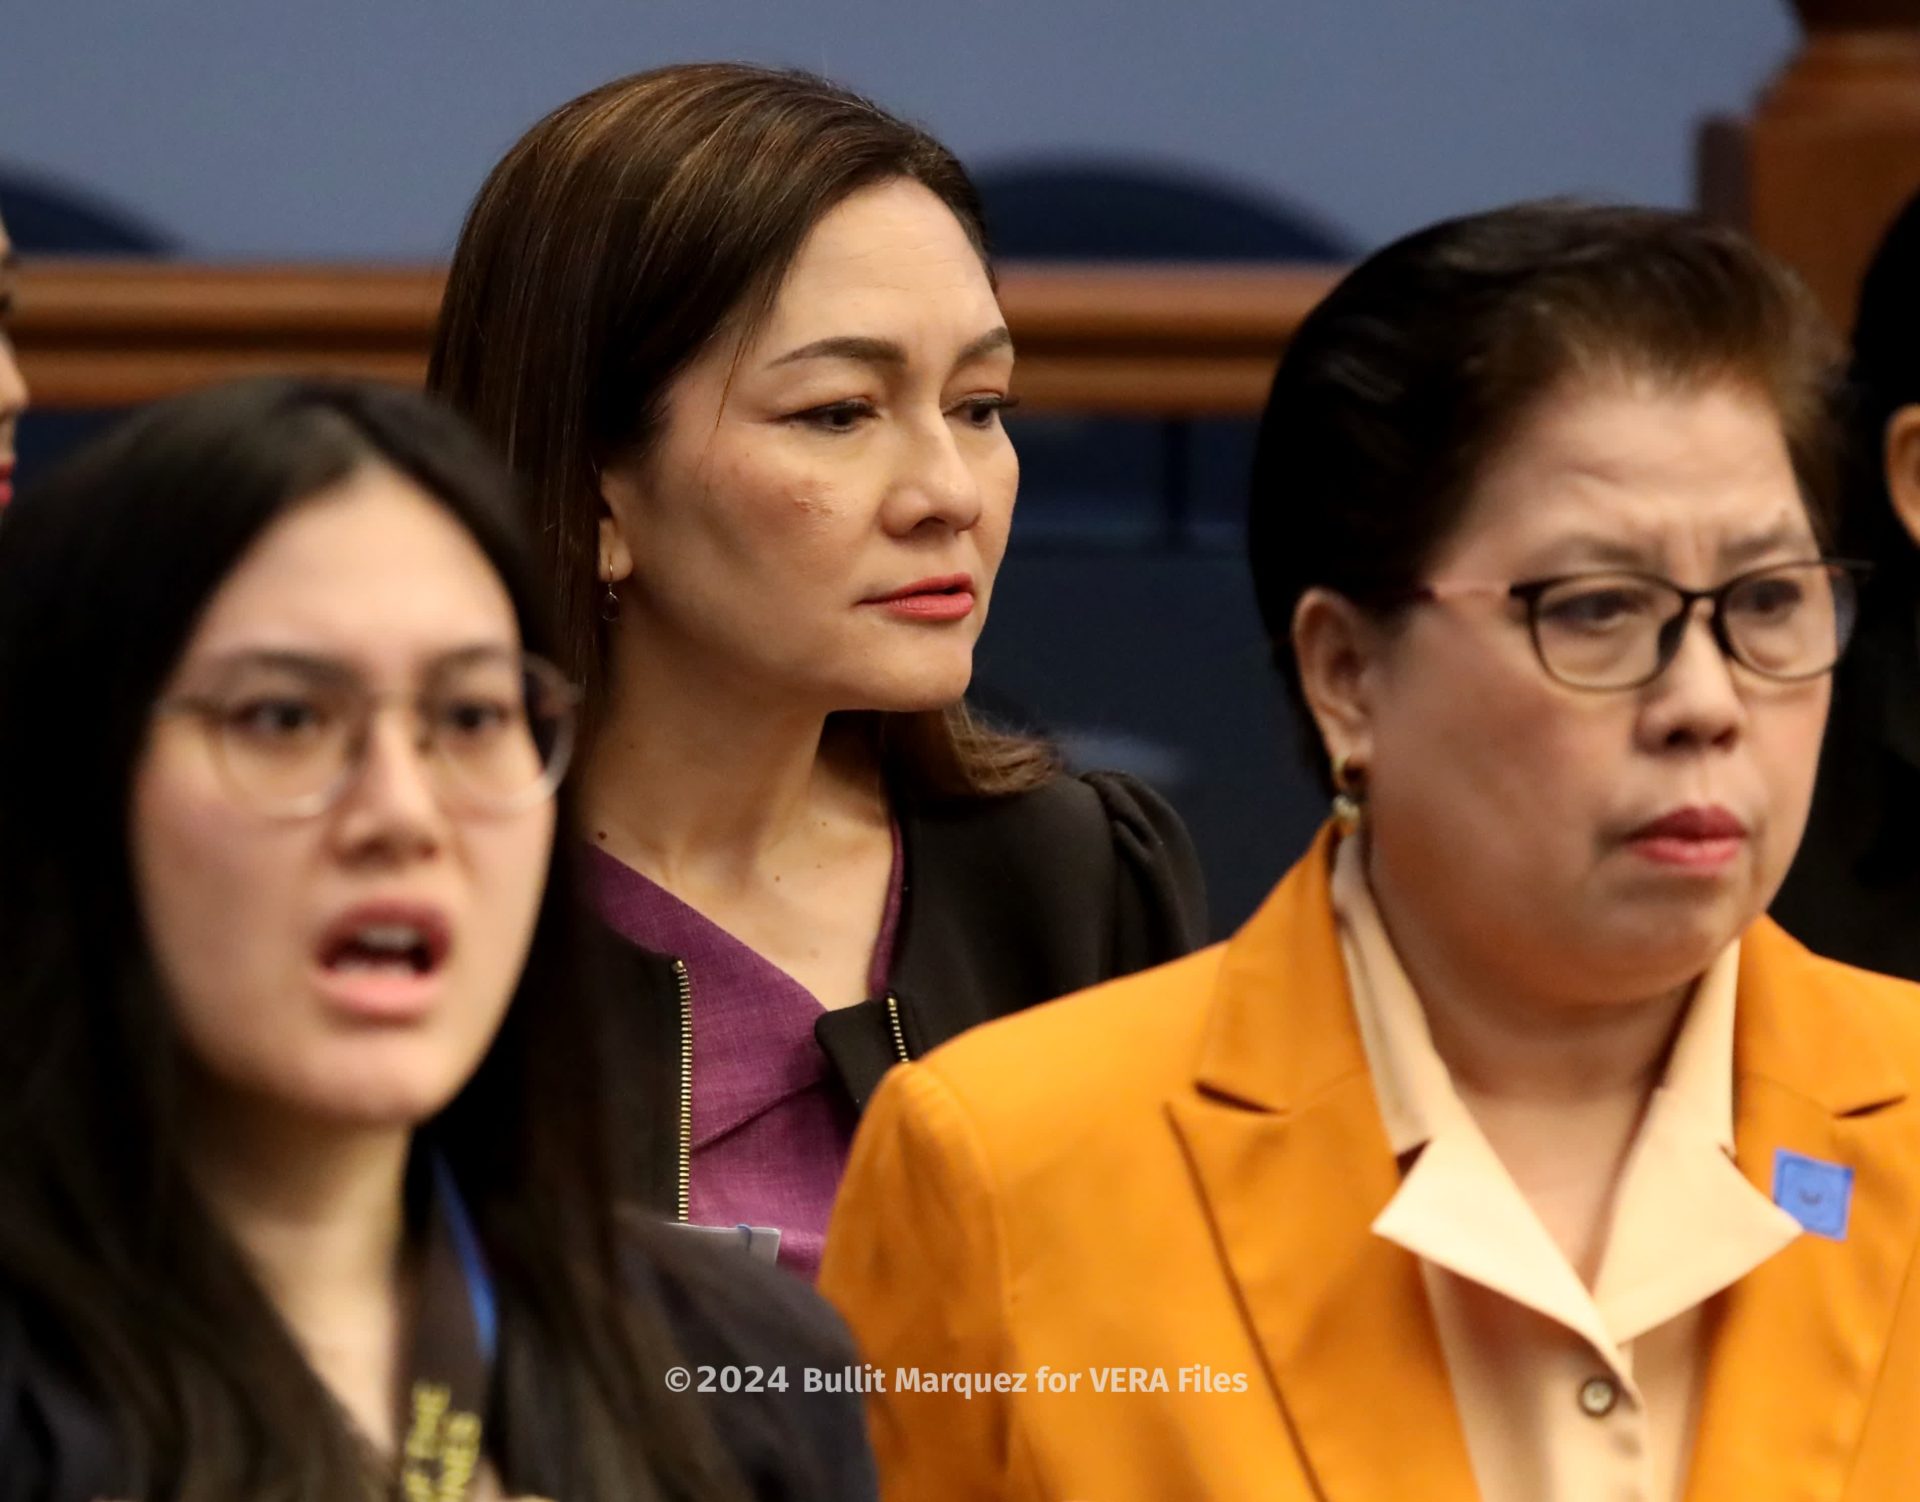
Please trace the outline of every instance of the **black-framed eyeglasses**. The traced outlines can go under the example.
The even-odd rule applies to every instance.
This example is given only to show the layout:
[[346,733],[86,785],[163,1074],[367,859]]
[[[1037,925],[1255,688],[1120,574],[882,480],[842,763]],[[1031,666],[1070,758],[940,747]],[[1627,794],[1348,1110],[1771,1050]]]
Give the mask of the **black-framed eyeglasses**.
[[1548,676],[1570,688],[1595,691],[1632,690],[1657,680],[1677,655],[1696,605],[1706,602],[1708,626],[1715,642],[1728,658],[1761,677],[1790,683],[1830,673],[1843,654],[1856,622],[1859,587],[1872,566],[1848,560],[1821,559],[1771,565],[1739,574],[1708,590],[1690,589],[1655,574],[1622,570],[1581,572],[1513,583],[1436,580],[1399,597],[1408,604],[1475,595],[1504,596],[1522,604],[1535,653]]
[[453,652],[429,665],[413,695],[377,694],[345,663],[301,653],[247,652],[225,662],[208,689],[161,699],[156,713],[195,715],[207,733],[214,764],[236,803],[276,818],[299,819],[317,816],[338,802],[360,775],[368,755],[375,715],[389,699],[412,714],[413,744],[422,756],[436,794],[449,811],[486,815],[511,814],[550,797],[567,769],[575,739],[578,692],[558,667],[535,654],[492,648]]

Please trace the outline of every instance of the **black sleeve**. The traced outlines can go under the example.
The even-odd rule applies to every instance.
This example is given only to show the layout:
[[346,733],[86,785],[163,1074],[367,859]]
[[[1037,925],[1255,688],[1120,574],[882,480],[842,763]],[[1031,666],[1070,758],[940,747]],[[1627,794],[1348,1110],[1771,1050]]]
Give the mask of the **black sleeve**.
[[44,1427],[37,1423],[30,1403],[25,1368],[25,1354],[17,1329],[5,1309],[0,1307],[0,1502],[47,1502],[52,1495],[51,1464]]
[[0,1502],[90,1502],[97,1498],[127,1495],[119,1445],[95,1406],[83,1400],[69,1382],[55,1375],[39,1358],[16,1307],[0,1299]]
[[797,1276],[739,1253],[675,1240],[669,1226],[647,1236],[647,1248],[667,1316],[689,1368],[709,1367],[761,1368],[766,1383],[777,1369],[784,1377],[784,1391],[766,1385],[760,1393],[713,1394],[703,1400],[718,1437],[759,1502],[877,1502],[878,1482],[867,1436],[864,1398],[857,1392],[807,1392],[808,1372],[842,1378],[860,1362],[850,1335],[833,1309]]
[[1124,975],[1186,955],[1208,941],[1208,924],[1203,874],[1193,842],[1178,814],[1164,798],[1133,776],[1117,772],[1093,772],[1082,776],[1098,795],[1109,822],[1117,859],[1113,975]]

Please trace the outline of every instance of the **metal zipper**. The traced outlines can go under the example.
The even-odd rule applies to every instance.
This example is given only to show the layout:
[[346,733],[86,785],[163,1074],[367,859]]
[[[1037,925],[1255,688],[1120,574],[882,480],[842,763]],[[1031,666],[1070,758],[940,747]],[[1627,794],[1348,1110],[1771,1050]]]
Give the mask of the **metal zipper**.
[[898,1000],[894,993],[888,992],[885,998],[888,1019],[895,1051],[901,1062],[910,1062],[910,1054],[904,1036],[904,1032],[899,1010]]
[[687,1223],[690,1218],[693,1056],[692,988],[689,970],[684,961],[676,958],[672,963],[678,990],[681,1033],[679,1092],[676,1213],[678,1222]]

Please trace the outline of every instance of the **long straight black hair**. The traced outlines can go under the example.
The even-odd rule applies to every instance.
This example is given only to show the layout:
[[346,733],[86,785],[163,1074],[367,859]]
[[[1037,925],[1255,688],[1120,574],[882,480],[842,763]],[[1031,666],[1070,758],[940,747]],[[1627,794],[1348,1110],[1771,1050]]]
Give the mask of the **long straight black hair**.
[[[130,784],[157,698],[210,599],[256,540],[294,507],[367,466],[384,466],[415,482],[473,537],[506,585],[527,648],[551,653],[552,637],[508,480],[466,425],[418,395],[352,383],[270,380],[204,391],[148,408],[23,497],[0,526],[0,1312],[15,1315],[30,1349],[107,1417],[132,1491],[146,1499],[335,1499],[360,1493],[364,1475],[347,1427],[230,1239],[193,1190],[184,1155],[182,1051],[142,928],[129,855]],[[568,1499],[723,1499],[738,1495],[705,1416],[658,1379],[675,1358],[661,1311],[628,1293],[619,1274],[605,1113],[596,1086],[597,998],[576,938],[570,861],[553,859],[526,966],[499,1033],[471,1081],[417,1136],[445,1157],[468,1203],[497,1281],[501,1320],[499,1457],[510,1487],[532,1470]]]

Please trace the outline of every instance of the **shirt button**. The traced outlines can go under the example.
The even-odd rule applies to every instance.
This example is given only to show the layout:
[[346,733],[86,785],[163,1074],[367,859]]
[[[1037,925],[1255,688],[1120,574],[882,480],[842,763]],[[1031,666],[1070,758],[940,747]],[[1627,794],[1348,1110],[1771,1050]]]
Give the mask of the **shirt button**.
[[1578,1393],[1578,1403],[1583,1413],[1592,1418],[1602,1418],[1609,1414],[1616,1405],[1618,1398],[1618,1388],[1614,1381],[1605,1377],[1593,1377],[1582,1383]]

